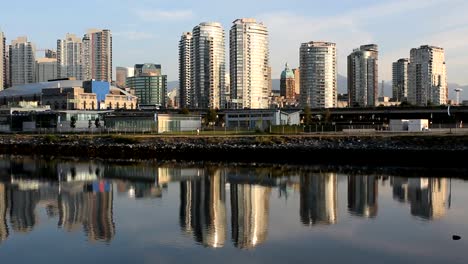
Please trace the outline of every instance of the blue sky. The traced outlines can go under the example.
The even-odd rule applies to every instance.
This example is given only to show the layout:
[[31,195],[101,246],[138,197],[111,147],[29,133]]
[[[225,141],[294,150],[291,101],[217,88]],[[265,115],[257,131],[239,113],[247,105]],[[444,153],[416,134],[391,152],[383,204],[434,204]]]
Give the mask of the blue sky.
[[114,66],[131,66],[137,63],[148,62],[161,63],[169,80],[177,80],[178,62],[178,41],[182,32],[191,31],[194,26],[203,21],[215,21],[223,23],[227,38],[232,21],[242,17],[252,17],[264,23],[270,30],[270,55],[274,78],[278,78],[286,61],[293,67],[298,66],[298,50],[302,42],[322,40],[336,42],[338,51],[338,72],[346,76],[346,56],[361,44],[374,43],[378,44],[380,49],[380,79],[391,80],[391,63],[399,58],[408,57],[410,49],[425,44],[440,46],[446,49],[446,58],[449,83],[468,84],[468,0],[342,0],[338,1],[292,0],[287,1],[267,0],[237,0],[233,1],[209,0],[174,0],[170,1],[148,0],[92,0],[71,1],[45,0],[40,1],[7,1],[2,4],[2,14],[0,18],[0,27],[6,34],[8,42],[20,35],[26,35],[40,48],[56,48],[56,39],[64,37],[67,32],[83,35],[88,28],[107,28],[113,31]]

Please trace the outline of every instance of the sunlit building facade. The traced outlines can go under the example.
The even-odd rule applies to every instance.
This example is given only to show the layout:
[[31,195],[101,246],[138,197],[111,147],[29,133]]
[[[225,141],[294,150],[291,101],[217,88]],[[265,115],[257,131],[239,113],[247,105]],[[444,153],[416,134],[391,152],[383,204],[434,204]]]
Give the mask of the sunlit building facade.
[[448,98],[447,75],[446,71],[445,54],[444,49],[439,47],[425,45],[418,48],[411,49],[410,56],[410,61],[408,73],[408,77],[409,81],[408,86],[408,102],[412,104],[423,106],[431,105],[442,105],[447,104]]
[[312,108],[331,108],[337,106],[337,71],[336,48],[336,44],[329,42],[313,42],[303,43],[300,48],[300,82],[301,104],[303,107],[308,106]]
[[205,22],[200,24],[193,29],[191,65],[191,76],[192,80],[191,87],[191,91],[192,96],[191,101],[192,107],[199,108],[210,108],[214,109],[224,108],[225,102],[224,92],[225,84],[225,34],[221,24],[214,22]]
[[230,74],[231,104],[234,108],[241,109],[245,108],[256,109],[262,109],[269,108],[269,98],[271,91],[271,69],[269,63],[269,33],[267,27],[262,23],[257,22],[255,19],[247,18],[242,18],[234,21],[230,31]]

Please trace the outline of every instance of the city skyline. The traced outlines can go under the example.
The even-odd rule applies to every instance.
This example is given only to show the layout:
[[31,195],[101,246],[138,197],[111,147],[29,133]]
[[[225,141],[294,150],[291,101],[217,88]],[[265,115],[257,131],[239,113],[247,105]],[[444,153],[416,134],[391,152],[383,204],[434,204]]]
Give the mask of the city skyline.
[[[230,25],[235,19],[243,17],[252,17],[265,24],[269,28],[272,74],[272,79],[278,79],[286,61],[295,69],[299,63],[298,47],[302,43],[313,40],[323,40],[337,43],[338,70],[339,75],[346,76],[346,57],[354,48],[367,43],[379,44],[380,53],[379,57],[380,63],[379,76],[386,81],[391,81],[392,62],[409,56],[410,49],[422,45],[433,45],[445,48],[449,83],[468,84],[468,78],[462,73],[468,62],[463,37],[468,32],[467,19],[462,16],[463,6],[468,7],[468,3],[456,0],[446,1],[386,1],[382,3],[374,4],[366,0],[360,1],[342,1],[339,6],[333,3],[323,3],[316,9],[316,2],[300,1],[285,8],[284,3],[277,1],[269,1],[267,6],[254,4],[246,11],[241,3],[232,3],[214,4],[210,1],[176,3],[120,1],[118,5],[110,5],[105,1],[92,2],[96,9],[86,9],[88,19],[84,23],[53,23],[69,15],[64,11],[68,8],[52,4],[52,8],[38,14],[24,12],[19,3],[5,3],[5,8],[10,10],[0,22],[0,26],[7,39],[7,43],[19,36],[25,35],[41,49],[55,48],[57,39],[62,38],[67,32],[78,34],[90,28],[108,28],[113,31],[114,43],[114,66],[130,66],[142,61],[159,63],[166,66],[169,81],[178,80],[178,41],[181,33],[192,26],[204,21],[217,21],[221,23],[224,30],[228,30]],[[18,20],[19,11],[31,19],[42,22],[30,24],[29,19]],[[402,30],[407,24],[417,20],[419,27],[406,30]],[[31,10],[39,9],[45,3],[33,3]],[[108,9],[107,16],[99,11],[104,8]],[[54,24],[53,30],[47,30],[47,25]],[[76,13],[81,13],[86,11],[76,7]],[[54,16],[46,16],[49,12]]]

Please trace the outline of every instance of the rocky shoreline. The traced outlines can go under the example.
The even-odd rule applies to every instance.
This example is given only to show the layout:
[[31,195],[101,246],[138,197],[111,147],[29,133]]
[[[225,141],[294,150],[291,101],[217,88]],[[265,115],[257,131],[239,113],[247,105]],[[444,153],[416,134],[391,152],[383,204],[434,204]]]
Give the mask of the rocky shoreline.
[[2,135],[0,139],[0,154],[15,155],[34,155],[46,157],[69,157],[136,160],[208,161],[219,162],[232,162],[286,164],[329,164],[333,165],[412,166],[443,168],[467,168],[466,158],[468,153],[468,135],[395,135],[353,136],[345,135],[283,136],[270,136],[266,135],[226,137],[222,136],[121,136],[117,135],[105,136],[57,135]]

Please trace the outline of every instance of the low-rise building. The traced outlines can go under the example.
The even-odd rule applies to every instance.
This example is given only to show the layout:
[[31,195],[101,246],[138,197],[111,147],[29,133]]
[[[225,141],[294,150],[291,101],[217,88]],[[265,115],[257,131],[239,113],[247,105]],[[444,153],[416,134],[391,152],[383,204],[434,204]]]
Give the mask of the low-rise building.
[[285,125],[300,125],[300,111],[287,111],[272,109],[250,109],[248,110],[225,110],[225,117],[226,127],[229,128],[257,129],[264,130],[270,126]]

